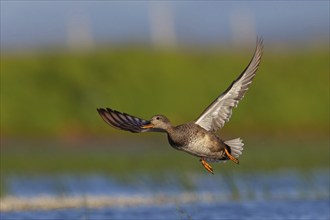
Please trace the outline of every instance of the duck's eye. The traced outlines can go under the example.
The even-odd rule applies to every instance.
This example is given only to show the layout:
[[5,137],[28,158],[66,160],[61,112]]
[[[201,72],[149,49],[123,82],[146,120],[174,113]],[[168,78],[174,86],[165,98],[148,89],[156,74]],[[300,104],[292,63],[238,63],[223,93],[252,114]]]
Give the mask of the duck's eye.
[[156,120],[159,120],[160,118],[161,117],[156,117]]

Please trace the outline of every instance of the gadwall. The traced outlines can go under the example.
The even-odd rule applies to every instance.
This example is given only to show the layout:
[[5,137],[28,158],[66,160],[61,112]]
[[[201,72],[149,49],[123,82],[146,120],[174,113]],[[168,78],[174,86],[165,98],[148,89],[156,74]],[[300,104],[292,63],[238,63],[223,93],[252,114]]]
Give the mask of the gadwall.
[[226,141],[221,139],[216,133],[230,118],[232,114],[232,110],[244,96],[255,75],[261,60],[263,47],[263,41],[259,37],[253,57],[248,65],[235,81],[219,96],[212,102],[196,120],[182,125],[173,126],[168,118],[163,115],[155,115],[149,121],[131,115],[107,108],[102,108],[96,109],[104,121],[112,127],[136,133],[143,132],[163,132],[167,133],[169,144],[175,149],[184,151],[195,156],[199,157],[202,164],[206,170],[213,174],[213,169],[207,162],[223,162],[230,160],[237,164],[239,163],[238,157],[242,154],[243,144],[242,139],[238,138]]

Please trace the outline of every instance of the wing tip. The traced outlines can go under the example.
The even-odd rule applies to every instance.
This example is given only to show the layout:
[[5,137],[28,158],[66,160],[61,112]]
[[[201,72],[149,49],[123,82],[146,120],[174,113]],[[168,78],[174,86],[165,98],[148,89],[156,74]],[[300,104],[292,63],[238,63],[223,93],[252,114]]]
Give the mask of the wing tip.
[[262,36],[257,36],[256,43],[256,50],[254,51],[259,52],[260,56],[259,54],[259,60],[260,60],[262,55],[263,55],[264,44],[264,40]]
[[263,42],[263,37],[261,35],[257,35],[257,43],[258,43],[262,44]]
[[105,111],[107,111],[103,108],[96,108],[97,112],[100,114],[104,112]]
[[142,122],[146,120],[142,119],[129,115],[130,114],[119,112],[121,111],[114,110],[110,108],[96,108],[97,111],[103,120],[109,125],[115,128],[132,132],[133,133],[137,133],[151,130],[149,129],[142,129],[136,121],[132,122],[132,119],[137,120],[139,120],[139,122]]

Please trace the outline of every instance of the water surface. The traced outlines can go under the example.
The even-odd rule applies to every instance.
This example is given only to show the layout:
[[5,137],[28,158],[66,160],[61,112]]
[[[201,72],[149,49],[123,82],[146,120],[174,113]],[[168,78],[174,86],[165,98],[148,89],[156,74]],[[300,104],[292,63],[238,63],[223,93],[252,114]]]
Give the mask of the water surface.
[[128,177],[116,177],[102,174],[84,175],[75,175],[71,174],[50,176],[14,176],[6,177],[5,182],[6,193],[1,199],[1,219],[11,219],[15,218],[34,219],[103,219],[107,218],[120,219],[326,219],[330,219],[329,208],[329,169],[306,172],[290,171],[281,171],[266,173],[240,173],[211,175],[207,174],[187,173],[180,176],[169,173],[158,177],[146,174],[138,174]]

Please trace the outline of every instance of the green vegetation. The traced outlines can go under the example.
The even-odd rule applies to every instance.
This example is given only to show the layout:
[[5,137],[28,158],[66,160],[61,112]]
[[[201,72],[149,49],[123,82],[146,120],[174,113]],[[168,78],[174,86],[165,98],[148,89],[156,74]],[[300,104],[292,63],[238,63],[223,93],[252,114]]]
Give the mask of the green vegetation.
[[[101,121],[95,109],[99,107],[110,107],[142,117],[148,118],[155,113],[166,114],[175,124],[196,118],[208,104],[224,90],[247,65],[252,55],[253,50],[246,50],[242,53],[221,50],[207,51],[172,51],[164,52],[145,49],[110,49],[88,54],[43,53],[15,56],[1,55],[1,135],[55,135],[66,136],[90,134],[106,134],[118,132],[108,130]],[[227,131],[248,132],[256,133],[261,132],[269,134],[291,131],[327,135],[329,131],[329,54],[327,49],[318,50],[272,52],[266,45],[263,59],[256,78],[246,97],[235,111],[230,124],[226,126]]]

